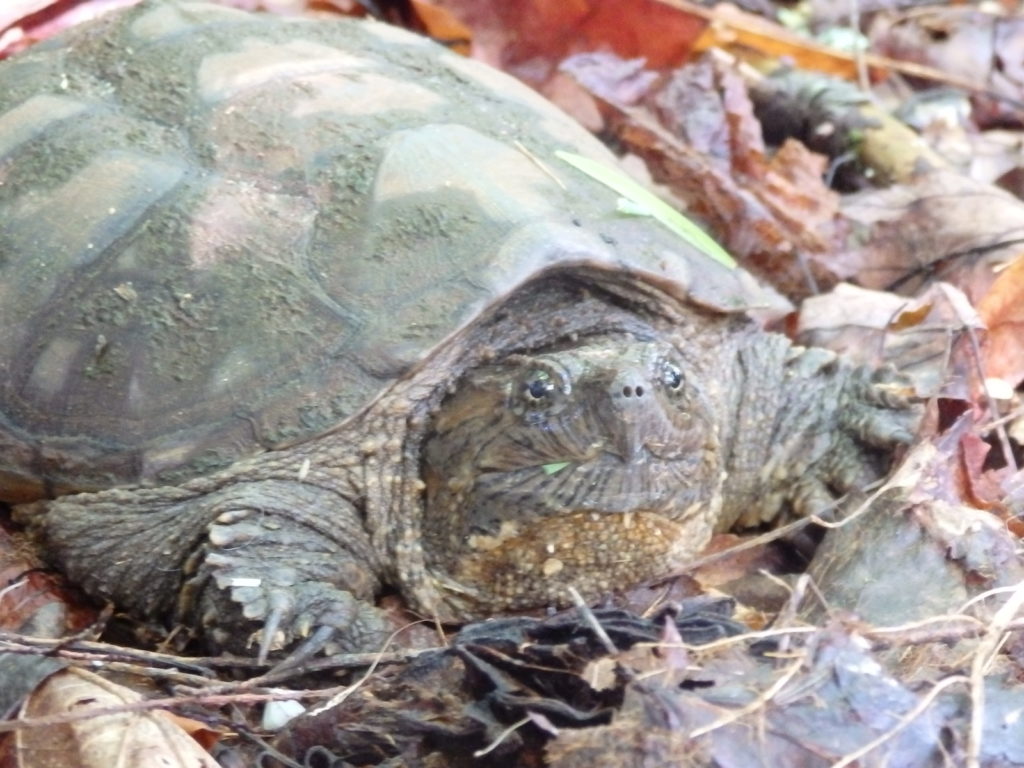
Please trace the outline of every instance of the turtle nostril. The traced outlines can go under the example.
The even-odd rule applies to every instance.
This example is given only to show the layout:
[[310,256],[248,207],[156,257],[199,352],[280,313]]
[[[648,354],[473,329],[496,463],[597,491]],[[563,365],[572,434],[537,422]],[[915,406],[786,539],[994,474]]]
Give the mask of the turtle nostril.
[[641,386],[632,387],[627,385],[622,388],[621,392],[624,397],[630,397],[635,395],[637,397],[642,397],[644,393],[644,388]]
[[623,397],[624,396],[629,398],[632,394],[632,388],[628,386],[624,386],[622,390]]
[[641,397],[643,395],[644,391],[643,387],[638,385],[635,389],[635,393],[637,397]]

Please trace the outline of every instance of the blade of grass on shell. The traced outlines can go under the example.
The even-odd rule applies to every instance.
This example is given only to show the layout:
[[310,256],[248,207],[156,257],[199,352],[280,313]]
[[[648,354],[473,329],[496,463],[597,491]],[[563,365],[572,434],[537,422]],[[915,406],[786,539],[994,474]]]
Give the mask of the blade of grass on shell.
[[699,227],[659,198],[620,171],[593,160],[574,153],[559,150],[554,153],[558,158],[613,190],[630,202],[630,212],[642,212],[650,215],[670,230],[708,256],[730,268],[737,266],[735,260],[716,242]]

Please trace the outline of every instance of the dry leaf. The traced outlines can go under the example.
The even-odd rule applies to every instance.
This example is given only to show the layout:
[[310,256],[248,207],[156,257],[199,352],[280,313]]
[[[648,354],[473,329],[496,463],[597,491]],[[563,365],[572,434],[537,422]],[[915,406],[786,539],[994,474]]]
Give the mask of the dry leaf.
[[610,131],[628,151],[645,160],[655,181],[666,186],[688,211],[701,218],[737,259],[791,298],[805,296],[835,283],[843,261],[835,257],[845,241],[845,229],[838,215],[838,197],[820,181],[825,161],[793,141],[785,145],[772,160],[768,158],[743,80],[725,64],[708,59],[675,71],[659,91],[647,94],[637,106],[617,101],[625,90],[632,98],[647,82],[633,64],[608,54],[574,58],[564,66],[597,96],[605,108]]
[[828,294],[807,298],[801,306],[797,323],[798,338],[802,344],[826,347],[861,363],[877,367],[887,363],[893,365],[912,379],[918,394],[925,396],[968,392],[968,382],[976,379],[973,358],[962,353],[956,342],[968,327],[980,334],[984,325],[962,292],[949,284],[937,283],[915,299],[841,283]]
[[423,25],[425,33],[459,53],[464,55],[469,53],[469,44],[472,39],[472,31],[458,20],[454,14],[431,0],[411,0],[411,4]]
[[97,612],[94,608],[82,605],[80,597],[70,592],[61,578],[39,569],[40,563],[28,544],[0,528],[0,583],[5,586],[0,592],[0,630],[30,634],[37,637],[59,637],[85,628],[95,620]]
[[863,229],[864,244],[858,254],[857,282],[867,287],[913,294],[932,281],[941,280],[957,286],[974,304],[989,292],[999,270],[1019,255],[1024,232],[1024,201],[990,185],[978,183],[955,172],[938,170],[919,176],[914,182],[847,196],[843,200],[842,211],[852,223]]
[[984,355],[986,375],[1003,379],[1015,385],[1024,380],[1024,256],[1019,256],[1005,269],[1000,271],[990,290],[977,305],[978,312],[989,329],[988,342]]
[[973,84],[975,88],[993,93],[996,98],[978,92],[972,96],[975,123],[981,127],[1013,125],[1019,127],[1024,121],[1024,111],[1019,104],[1024,81],[1024,66],[1021,51],[1024,46],[1024,19],[1017,15],[999,15],[969,6],[953,7],[918,8],[897,14],[877,14],[869,32],[874,50],[888,56],[927,65]]
[[129,706],[142,701],[142,696],[132,690],[110,682],[85,670],[71,668],[55,673],[32,693],[22,708],[19,718],[30,719],[66,715],[82,715],[81,719],[62,724],[24,728],[17,732],[17,745],[21,768],[187,768],[217,768],[217,762],[163,712],[146,710],[90,715],[89,711]]
[[610,50],[625,58],[644,57],[653,68],[675,65],[686,60],[691,46],[707,24],[704,20],[677,11],[653,0],[507,0],[493,3],[482,3],[477,0],[432,0],[433,4],[448,11],[473,31],[473,56],[505,70],[536,87],[540,87],[556,73],[559,62],[575,53]]
[[0,31],[12,26],[19,21],[48,7],[56,4],[56,0],[7,0],[0,9]]

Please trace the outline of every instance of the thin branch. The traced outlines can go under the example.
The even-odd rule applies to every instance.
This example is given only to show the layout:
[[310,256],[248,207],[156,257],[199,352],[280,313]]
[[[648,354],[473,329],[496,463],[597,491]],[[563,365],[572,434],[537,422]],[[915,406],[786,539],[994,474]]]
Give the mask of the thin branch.
[[895,726],[884,733],[838,761],[831,764],[830,768],[843,768],[854,763],[891,739],[910,724],[930,706],[941,691],[955,684],[966,683],[970,681],[964,676],[959,675],[946,678],[935,684],[918,702],[913,708],[903,715]]

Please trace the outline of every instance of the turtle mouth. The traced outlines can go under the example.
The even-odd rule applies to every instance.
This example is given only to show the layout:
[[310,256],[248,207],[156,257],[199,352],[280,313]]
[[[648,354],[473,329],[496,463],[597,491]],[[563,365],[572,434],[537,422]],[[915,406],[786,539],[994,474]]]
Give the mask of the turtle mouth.
[[481,472],[476,476],[471,499],[464,500],[472,511],[465,518],[469,528],[475,531],[494,532],[503,521],[520,519],[531,515],[554,516],[573,511],[585,511],[600,514],[624,514],[641,511],[654,511],[670,519],[681,519],[685,509],[694,503],[706,485],[699,456],[665,459],[647,452],[641,460],[625,461],[615,453],[603,451],[585,459],[567,459],[502,471]]

